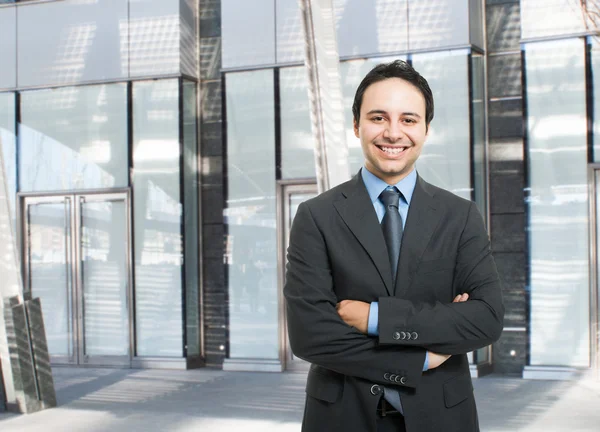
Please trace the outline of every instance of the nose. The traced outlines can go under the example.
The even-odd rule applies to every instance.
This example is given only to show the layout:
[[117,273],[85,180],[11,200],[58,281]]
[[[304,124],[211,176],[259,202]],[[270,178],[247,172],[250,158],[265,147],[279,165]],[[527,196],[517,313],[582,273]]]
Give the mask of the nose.
[[386,128],[383,136],[391,142],[398,141],[404,137],[404,133],[401,124],[394,122],[390,122]]

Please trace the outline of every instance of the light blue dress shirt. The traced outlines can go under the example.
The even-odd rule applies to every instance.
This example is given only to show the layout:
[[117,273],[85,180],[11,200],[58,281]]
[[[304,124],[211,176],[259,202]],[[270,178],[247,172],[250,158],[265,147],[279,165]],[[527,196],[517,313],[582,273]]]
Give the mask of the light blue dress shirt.
[[[399,211],[404,229],[412,196],[416,185],[417,177],[417,173],[415,169],[395,185],[390,185],[373,174],[363,166],[361,172],[362,178],[376,212],[380,224],[385,213],[385,207],[379,198],[381,192],[390,186],[395,186],[402,194],[399,204]],[[370,308],[368,320],[368,334],[371,336],[378,336],[378,302],[372,302]],[[428,352],[426,355],[423,371],[428,370]]]

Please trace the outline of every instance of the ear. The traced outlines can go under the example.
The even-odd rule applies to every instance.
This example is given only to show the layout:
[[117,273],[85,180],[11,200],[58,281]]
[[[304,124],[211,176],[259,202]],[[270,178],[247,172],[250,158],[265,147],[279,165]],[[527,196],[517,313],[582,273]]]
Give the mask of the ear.
[[353,126],[354,132],[356,137],[359,138],[359,126],[356,120],[357,119],[353,119]]

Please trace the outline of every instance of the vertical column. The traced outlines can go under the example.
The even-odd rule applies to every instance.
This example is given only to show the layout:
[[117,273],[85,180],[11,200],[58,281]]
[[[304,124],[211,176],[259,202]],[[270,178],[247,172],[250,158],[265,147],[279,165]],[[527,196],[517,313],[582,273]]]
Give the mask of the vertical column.
[[348,159],[348,151],[345,139],[341,88],[339,68],[339,57],[335,31],[335,24],[332,0],[299,0],[301,8],[305,40],[305,62],[307,66],[309,86],[309,95],[315,155],[317,181],[320,193],[349,179],[350,175]]
[[224,225],[223,217],[224,201],[223,180],[225,175],[223,158],[225,142],[223,131],[223,114],[221,70],[222,62],[221,0],[200,1],[200,68],[201,88],[200,135],[201,173],[202,269],[202,299],[204,357],[207,365],[222,365],[227,353],[228,289],[225,280],[225,267],[223,263],[224,251]]
[[525,225],[526,220],[523,194],[525,173],[523,128],[522,63],[520,43],[521,31],[521,8],[518,0],[505,1],[501,3],[488,0],[486,6],[486,31],[487,39],[488,107],[490,211],[491,244],[502,282],[506,310],[504,330],[499,341],[492,347],[494,371],[498,373],[521,373],[527,358],[527,297],[526,280],[527,276]]

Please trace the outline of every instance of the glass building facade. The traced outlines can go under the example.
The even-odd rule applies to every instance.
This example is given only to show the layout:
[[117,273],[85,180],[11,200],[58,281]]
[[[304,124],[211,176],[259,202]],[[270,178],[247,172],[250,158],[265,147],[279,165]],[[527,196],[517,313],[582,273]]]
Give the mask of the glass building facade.
[[[185,368],[207,365],[233,370],[279,371],[305,367],[288,349],[282,291],[288,231],[299,203],[317,194],[317,167],[302,16],[298,0],[188,0],[0,1],[0,143],[13,224],[18,237],[25,294],[42,298],[52,359],[58,364]],[[351,106],[358,83],[375,64],[402,58],[410,63],[429,81],[435,97],[435,117],[417,168],[422,178],[476,203],[485,220],[503,284],[507,312],[501,341],[470,355],[474,376],[491,371],[535,377],[565,377],[598,365],[597,171],[599,167],[599,50],[592,19],[565,0],[484,1],[480,0],[332,0],[344,121],[340,128],[348,148],[348,165],[353,176],[364,165],[360,143],[353,133]]]

